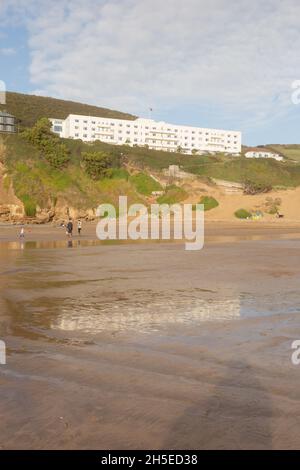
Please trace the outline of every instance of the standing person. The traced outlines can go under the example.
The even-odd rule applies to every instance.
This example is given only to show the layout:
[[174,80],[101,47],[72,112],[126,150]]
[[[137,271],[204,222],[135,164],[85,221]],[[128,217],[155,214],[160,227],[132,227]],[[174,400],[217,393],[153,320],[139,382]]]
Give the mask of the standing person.
[[19,237],[22,238],[26,237],[25,236],[25,232],[24,227],[21,227],[20,233]]
[[82,224],[81,220],[78,220],[77,224],[78,234],[80,237],[82,228]]
[[73,224],[71,219],[69,219],[69,223],[68,221],[66,228],[66,232],[68,236],[69,237],[71,238],[72,237],[73,229]]

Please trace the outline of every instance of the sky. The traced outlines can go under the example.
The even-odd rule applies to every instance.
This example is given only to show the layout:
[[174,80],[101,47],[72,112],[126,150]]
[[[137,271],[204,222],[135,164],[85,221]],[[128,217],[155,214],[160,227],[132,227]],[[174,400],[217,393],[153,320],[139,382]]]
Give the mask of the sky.
[[300,88],[300,29],[298,24],[300,15],[300,0],[294,0],[162,0],[44,0],[0,0],[0,80],[4,81],[8,90],[72,100],[132,113],[142,117],[149,117],[149,107],[153,109],[151,118],[173,123],[225,129],[241,130],[243,143],[249,145],[272,143],[300,143],[300,100],[291,98]]

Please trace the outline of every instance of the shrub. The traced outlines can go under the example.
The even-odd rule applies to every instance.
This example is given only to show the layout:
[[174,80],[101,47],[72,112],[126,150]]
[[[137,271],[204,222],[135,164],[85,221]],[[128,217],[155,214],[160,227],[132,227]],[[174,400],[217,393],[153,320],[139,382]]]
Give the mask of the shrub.
[[267,183],[255,182],[248,180],[247,179],[244,183],[244,194],[253,195],[262,193],[266,193],[272,190],[272,185],[271,185]]
[[26,194],[22,196],[21,199],[24,205],[24,208],[26,216],[33,217],[35,217],[36,213],[36,204],[32,198],[28,195]]
[[171,185],[166,188],[166,192],[156,200],[160,204],[174,204],[182,201],[187,198],[187,194],[185,190],[175,185]]
[[265,204],[266,208],[266,212],[272,215],[274,215],[278,213],[279,211],[279,206],[280,206],[282,201],[280,200],[282,199],[278,198],[267,197],[266,200]]
[[112,168],[111,177],[113,179],[122,179],[127,181],[129,179],[129,175],[128,171],[124,168]]
[[112,159],[110,155],[104,152],[83,152],[82,155],[84,166],[86,172],[91,178],[95,180],[103,178],[107,178],[111,177],[113,173],[112,168]]
[[57,169],[61,168],[66,165],[70,158],[69,151],[66,145],[62,142],[58,136],[51,132],[51,122],[46,118],[40,118],[37,122],[33,128],[26,129],[21,133],[22,137],[41,151],[42,155],[49,163],[52,167]]
[[199,202],[199,204],[203,204],[204,206],[204,211],[208,211],[220,205],[219,204],[217,200],[213,197],[209,196],[202,196]]
[[251,218],[251,213],[248,211],[244,209],[240,209],[236,211],[235,211],[234,215],[236,215],[234,216],[240,219],[246,219]]
[[144,173],[141,172],[137,174],[130,177],[130,182],[132,182],[136,188],[136,189],[139,193],[147,196],[151,195],[152,191],[157,191],[162,190],[162,185],[161,187],[160,183],[155,180],[150,176]]

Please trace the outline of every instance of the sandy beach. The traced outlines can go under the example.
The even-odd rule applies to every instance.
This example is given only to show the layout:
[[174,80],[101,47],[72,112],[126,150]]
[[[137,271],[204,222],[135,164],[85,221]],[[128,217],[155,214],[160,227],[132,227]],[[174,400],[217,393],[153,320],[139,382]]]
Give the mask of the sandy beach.
[[[215,241],[220,242],[230,242],[242,240],[290,239],[300,237],[300,221],[273,218],[268,220],[239,220],[207,219],[207,215],[205,212],[205,240],[211,242]],[[17,224],[15,225],[7,223],[8,224],[0,224],[0,243],[7,242],[20,242],[20,231],[21,227],[25,227],[25,237],[24,242],[36,241],[37,242],[51,242],[68,241],[65,228],[54,223],[37,225],[38,224]],[[81,240],[86,246],[88,241],[92,241],[102,243],[97,239],[96,230],[97,221],[83,223],[83,229],[80,237],[78,236],[76,228],[76,222],[74,222],[73,241]]]
[[[300,404],[299,399],[300,369],[291,362],[292,342],[300,338],[299,313],[299,228],[283,225],[265,226],[256,224],[223,227],[222,233],[211,225],[207,229],[208,242],[200,252],[186,252],[181,243],[142,243],[106,246],[74,244],[72,249],[66,249],[64,232],[56,228],[35,227],[27,237],[42,243],[13,244],[16,227],[1,227],[0,261],[1,337],[7,344],[7,364],[0,366],[0,448],[5,449],[91,449],[165,449],[232,449],[299,448]],[[92,225],[83,233],[83,239],[92,240]],[[55,245],[54,240],[63,241],[62,245]]]

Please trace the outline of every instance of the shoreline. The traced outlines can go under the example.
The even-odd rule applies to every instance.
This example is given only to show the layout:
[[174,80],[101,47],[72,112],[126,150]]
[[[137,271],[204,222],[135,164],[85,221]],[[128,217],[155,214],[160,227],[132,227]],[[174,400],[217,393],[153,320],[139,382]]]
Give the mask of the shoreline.
[[[205,221],[205,242],[251,240],[264,240],[300,238],[300,221],[291,221],[278,219],[273,221],[264,221],[238,220],[229,222],[220,220],[213,220],[209,219]],[[68,241],[81,241],[85,243],[91,242],[102,243],[117,243],[121,244],[132,243],[150,243],[183,242],[184,240],[133,240],[110,240],[102,241],[97,238],[96,233],[96,222],[87,222],[83,224],[82,234],[78,236],[76,227],[71,240],[66,235],[64,227],[60,227],[52,223],[39,225],[33,224],[24,225],[0,224],[0,243],[15,242],[36,242],[43,241],[47,242]],[[21,226],[25,227],[25,237],[21,240],[19,236]]]

